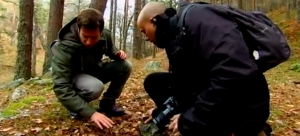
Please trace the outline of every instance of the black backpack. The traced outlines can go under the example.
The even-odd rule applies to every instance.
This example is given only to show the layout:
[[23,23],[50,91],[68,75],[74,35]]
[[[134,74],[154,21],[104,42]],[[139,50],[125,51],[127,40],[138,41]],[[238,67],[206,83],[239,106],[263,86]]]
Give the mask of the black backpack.
[[[271,21],[266,15],[262,13],[257,11],[253,12],[248,12],[228,6],[219,5],[215,7],[221,8],[232,15],[235,19],[238,26],[243,35],[245,41],[251,53],[253,53],[253,58],[254,58],[259,69],[264,72],[272,68],[289,59],[291,51],[285,36],[278,26]],[[210,4],[203,2],[197,2],[195,3],[189,3],[183,10],[179,18],[178,26],[180,29],[181,35],[184,36],[186,35],[185,27],[185,23],[184,19],[188,10],[192,7],[201,4]]]

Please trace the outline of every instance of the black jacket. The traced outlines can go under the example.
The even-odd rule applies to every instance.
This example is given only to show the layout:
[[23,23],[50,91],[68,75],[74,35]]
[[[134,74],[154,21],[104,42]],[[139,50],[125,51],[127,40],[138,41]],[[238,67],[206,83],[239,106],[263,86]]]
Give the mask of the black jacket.
[[[182,40],[179,35],[179,31],[175,30],[177,34],[176,40],[174,40],[165,48],[170,62],[172,74],[174,76],[173,87],[176,91],[177,98],[183,110],[179,119],[179,131],[184,136],[231,136],[231,134],[246,136],[251,136],[260,132],[265,124],[269,116],[269,89],[264,75],[258,69],[254,61],[250,55],[241,33],[233,18],[227,13],[211,5],[205,4],[200,4],[188,10],[185,20],[187,31],[187,39]],[[176,21],[182,12],[179,10],[178,15],[173,17]],[[182,10],[187,3],[181,3]]]

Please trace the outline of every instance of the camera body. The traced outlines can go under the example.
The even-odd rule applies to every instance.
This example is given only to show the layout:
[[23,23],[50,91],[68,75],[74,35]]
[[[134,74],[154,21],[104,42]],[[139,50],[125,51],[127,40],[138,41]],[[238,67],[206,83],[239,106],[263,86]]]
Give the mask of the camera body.
[[140,132],[141,136],[162,136],[162,132],[164,131],[165,126],[169,123],[171,118],[175,115],[179,113],[178,110],[178,104],[174,97],[170,97],[164,102],[163,106],[159,107],[159,108],[154,110],[152,114],[153,120],[150,122],[146,124],[141,123],[139,130],[140,128]]
[[161,108],[156,111],[158,113],[151,115],[153,116],[153,120],[151,121],[156,124],[159,129],[163,128],[169,123],[171,118],[175,115],[179,113],[178,111],[179,107],[178,109],[178,104],[174,97],[169,97],[164,103],[162,108]]

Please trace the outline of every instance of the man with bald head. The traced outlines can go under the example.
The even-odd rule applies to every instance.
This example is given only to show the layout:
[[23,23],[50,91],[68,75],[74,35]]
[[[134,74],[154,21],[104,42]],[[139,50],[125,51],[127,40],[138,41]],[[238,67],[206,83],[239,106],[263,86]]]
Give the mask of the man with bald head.
[[175,10],[168,8],[161,2],[150,2],[143,7],[139,15],[137,25],[141,32],[145,34],[148,40],[155,44],[157,47],[165,49],[169,60],[170,67],[168,72],[158,72],[149,74],[145,79],[144,83],[144,87],[146,91],[156,104],[156,108],[148,110],[149,118],[146,123],[150,121],[160,110],[163,106],[163,104],[170,96],[174,96],[179,105],[179,114],[175,116],[169,128],[174,130],[178,129],[183,136],[230,136],[234,134],[236,136],[268,136],[270,132],[263,131],[265,126],[269,127],[266,123],[269,116],[269,91],[267,83],[263,73],[258,70],[253,58],[249,53],[242,35],[233,18],[228,13],[220,11],[217,7],[209,4],[199,4],[194,6],[187,10],[184,18],[185,24],[185,31],[181,31],[178,24],[181,14],[190,3],[186,2],[180,3],[180,9],[177,14]]

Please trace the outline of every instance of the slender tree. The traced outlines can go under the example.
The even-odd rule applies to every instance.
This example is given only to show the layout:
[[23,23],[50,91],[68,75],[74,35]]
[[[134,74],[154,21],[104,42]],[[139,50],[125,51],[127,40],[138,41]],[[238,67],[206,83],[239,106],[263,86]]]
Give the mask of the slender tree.
[[19,24],[17,29],[18,33],[17,55],[17,56],[15,68],[15,73],[14,80],[18,79],[23,78],[27,80],[31,77],[31,59],[32,41],[33,21],[34,1],[32,0],[20,0],[19,3]]
[[104,14],[106,7],[107,1],[109,0],[91,0],[91,2],[89,6],[89,8],[94,8],[98,10],[103,14]]
[[[63,17],[64,5],[65,0],[51,0],[50,3],[50,8],[48,25],[47,38],[47,45],[50,46],[50,45],[57,37],[58,33],[62,26]],[[51,66],[51,62],[52,54],[50,48],[51,47],[49,47],[45,49],[45,55],[43,67],[43,75],[46,74]]]

